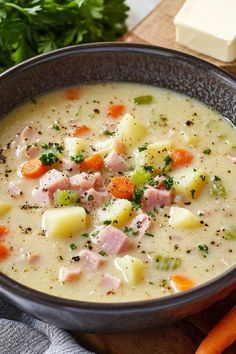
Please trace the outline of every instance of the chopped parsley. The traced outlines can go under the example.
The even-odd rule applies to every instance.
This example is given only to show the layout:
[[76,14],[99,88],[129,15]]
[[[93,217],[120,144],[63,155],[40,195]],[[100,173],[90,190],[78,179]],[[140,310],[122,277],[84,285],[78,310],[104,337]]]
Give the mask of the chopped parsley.
[[54,152],[50,151],[43,153],[39,158],[39,159],[44,165],[49,166],[53,164],[58,161],[58,157]]
[[114,136],[115,134],[115,132],[112,132],[108,130],[104,130],[106,131],[103,131],[103,135],[108,136]]
[[174,183],[173,177],[169,176],[163,181],[164,187],[168,190],[169,190],[173,187],[173,183]]
[[211,153],[211,149],[208,148],[208,149],[203,150],[203,154],[208,155],[212,154]]
[[77,246],[73,243],[71,244],[70,245],[70,249],[73,250],[77,249]]
[[152,237],[154,237],[154,235],[150,233],[146,232],[145,231],[145,236]]
[[99,230],[95,230],[97,231],[92,232],[90,236],[92,237],[96,237],[99,233]]
[[153,172],[154,171],[154,167],[152,166],[145,165],[144,164],[143,169],[148,172]]
[[93,195],[89,195],[88,197],[88,201],[93,201],[94,200],[94,196]]
[[97,253],[102,256],[107,256],[106,252],[102,250]]
[[89,237],[89,234],[88,233],[84,233],[80,236],[85,237],[87,237],[85,238]]
[[141,201],[143,194],[144,190],[139,188],[136,188],[133,194],[131,201],[133,205],[133,208],[136,209],[138,208],[141,202]]
[[205,244],[199,244],[197,247],[201,254],[205,256],[206,258],[206,256],[209,252],[209,249],[207,245]]
[[130,234],[134,236],[137,236],[138,232],[133,228],[131,227],[127,227],[127,225],[124,229],[124,231],[126,234]]
[[147,148],[149,144],[148,142],[145,142],[142,146],[138,147],[139,152],[145,151]]
[[55,130],[60,131],[60,128],[58,124],[53,124],[52,128]]
[[79,164],[83,162],[85,158],[83,154],[81,152],[80,154],[73,156],[70,157],[71,161],[76,162],[74,163]]
[[168,155],[164,158],[165,166],[166,168],[169,164],[170,166],[170,164],[172,160],[172,158]]
[[110,220],[104,220],[103,223],[105,225],[109,225],[113,222]]

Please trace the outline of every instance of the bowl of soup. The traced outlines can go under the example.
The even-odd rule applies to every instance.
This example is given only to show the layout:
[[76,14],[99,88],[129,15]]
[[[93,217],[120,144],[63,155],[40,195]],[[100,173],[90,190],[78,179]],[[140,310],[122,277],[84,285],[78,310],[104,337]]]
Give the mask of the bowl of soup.
[[164,325],[197,312],[228,294],[235,286],[236,240],[236,193],[234,183],[236,176],[236,83],[233,77],[208,63],[185,54],[157,47],[116,43],[77,46],[56,51],[27,61],[5,72],[0,78],[1,115],[0,128],[1,143],[0,166],[0,295],[21,309],[43,320],[64,328],[92,332],[114,333]]

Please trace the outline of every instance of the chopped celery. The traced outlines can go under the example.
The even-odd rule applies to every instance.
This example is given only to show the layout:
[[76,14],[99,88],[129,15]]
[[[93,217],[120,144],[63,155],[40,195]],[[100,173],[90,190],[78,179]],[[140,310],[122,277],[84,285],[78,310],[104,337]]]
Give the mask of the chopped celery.
[[216,176],[214,176],[211,180],[212,184],[211,182],[210,195],[216,198],[226,198],[227,194],[224,186],[220,177]]
[[153,96],[149,95],[145,95],[143,96],[138,96],[134,98],[134,103],[138,105],[149,104],[153,101]]
[[161,255],[157,255],[154,257],[155,265],[155,266],[157,270],[166,271],[174,270],[178,269],[181,265],[182,263],[182,259],[177,257],[178,258],[172,257],[166,257]]
[[145,183],[149,179],[151,178],[151,174],[150,172],[145,170],[144,168],[139,168],[141,169],[134,170],[134,171],[131,176],[131,181],[137,186],[139,186]]
[[74,206],[79,204],[80,200],[80,198],[77,192],[73,191],[65,190],[57,190],[54,195],[54,198],[55,206]]

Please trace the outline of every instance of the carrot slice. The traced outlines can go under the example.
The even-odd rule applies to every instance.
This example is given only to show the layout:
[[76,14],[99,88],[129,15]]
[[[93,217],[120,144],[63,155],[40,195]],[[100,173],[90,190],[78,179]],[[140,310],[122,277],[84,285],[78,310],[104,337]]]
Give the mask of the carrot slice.
[[48,168],[38,159],[32,159],[23,164],[23,165],[21,169],[21,172],[24,177],[34,179],[34,178],[38,178],[40,177],[48,171]]
[[171,282],[174,289],[174,290],[179,291],[185,291],[190,289],[194,287],[194,282],[192,280],[185,276],[176,274],[171,276]]
[[125,106],[123,105],[110,105],[108,108],[107,112],[107,116],[111,116],[113,118],[117,118],[123,114],[125,110]]
[[80,169],[86,171],[91,171],[93,172],[101,170],[104,166],[104,162],[102,158],[99,154],[95,154],[85,159],[80,165]]
[[9,247],[2,243],[0,243],[0,261],[2,261],[6,259],[10,254],[10,250]]
[[80,89],[78,88],[69,88],[71,89],[67,89],[66,92],[66,98],[69,100],[78,100],[80,97]]
[[193,155],[188,151],[184,149],[174,149],[170,151],[169,154],[172,160],[171,164],[172,164],[173,167],[186,165],[190,163],[192,161],[193,157]]
[[195,354],[219,354],[221,353],[236,340],[236,306],[234,306],[216,325],[208,334],[202,342],[198,348]]
[[130,199],[132,196],[134,192],[135,188],[135,186],[128,177],[122,176],[115,176],[117,177],[113,177],[110,184],[109,184],[108,188],[113,196],[117,198],[124,199]]
[[80,126],[74,129],[71,133],[72,136],[76,137],[86,134],[91,131],[91,129],[85,125],[81,126]]
[[0,236],[6,235],[9,231],[9,230],[6,226],[2,225],[0,225]]

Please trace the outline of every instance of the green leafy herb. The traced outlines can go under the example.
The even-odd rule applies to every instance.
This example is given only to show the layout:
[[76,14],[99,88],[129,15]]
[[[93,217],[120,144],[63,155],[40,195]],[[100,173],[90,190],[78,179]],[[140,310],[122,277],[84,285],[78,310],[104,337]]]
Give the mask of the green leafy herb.
[[209,249],[207,245],[205,244],[200,244],[196,247],[198,247],[198,249],[202,255],[206,256],[209,252]]
[[53,164],[57,161],[58,161],[58,157],[54,152],[50,151],[43,153],[39,158],[40,160],[44,165],[49,166]]
[[148,104],[152,103],[153,99],[153,96],[149,95],[145,95],[143,96],[139,96],[134,98],[134,103],[138,105],[141,105]]
[[113,131],[106,130],[104,132],[103,130],[103,135],[108,136],[114,136],[115,135],[115,131],[111,132]]
[[176,270],[177,269],[181,266],[182,262],[182,259],[177,257],[177,258],[172,257],[168,257],[160,255],[156,255],[154,259],[155,262],[155,266],[157,270],[164,271]]
[[127,30],[125,22],[127,15],[128,8],[124,0],[111,0],[107,1],[97,0],[16,0],[8,1],[0,0],[0,73],[13,65],[40,53],[45,53],[55,49],[75,44],[91,42],[111,41],[121,37]]
[[124,231],[126,234],[130,234],[134,236],[137,236],[138,232],[133,228],[131,227],[127,227],[127,225],[124,229]]
[[93,201],[94,200],[94,196],[93,195],[89,195],[88,197],[88,201]]
[[131,201],[133,205],[133,207],[135,210],[139,208],[143,194],[144,190],[139,188],[136,188],[133,194]]
[[220,177],[216,176],[214,176],[211,180],[211,182],[210,195],[216,198],[226,198],[227,194],[224,186],[222,181]]
[[154,171],[154,167],[152,166],[145,165],[144,164],[143,169],[148,172],[153,172]]
[[169,176],[163,181],[164,187],[168,190],[170,190],[173,186],[174,181],[173,177]]
[[69,157],[71,158],[71,161],[76,162],[74,163],[78,164],[82,163],[85,159],[85,157],[83,153],[80,153],[80,154],[73,156]]
[[60,128],[58,124],[53,124],[52,128],[55,130],[60,131]]
[[139,152],[141,152],[146,150],[149,144],[147,143],[149,142],[145,142],[142,146],[138,147]]
[[99,255],[103,256],[107,256],[106,252],[105,252],[102,250],[98,252],[99,254]]
[[77,249],[77,246],[73,243],[71,244],[70,245],[70,249],[73,250]]
[[146,232],[145,231],[145,236],[152,237],[154,237],[154,235],[150,233]]
[[99,233],[99,230],[94,231],[93,234],[92,232],[90,236],[92,237],[96,237]]
[[161,282],[160,287],[161,287],[165,288],[167,284],[167,279],[162,279]]
[[89,237],[89,234],[88,233],[84,233],[80,236],[85,237],[87,237],[85,238]]
[[104,220],[103,223],[105,225],[109,225],[113,222],[110,220]]
[[169,164],[170,166],[170,164],[172,160],[172,158],[168,155],[164,158],[165,166],[166,168]]
[[203,150],[203,153],[207,155],[210,155],[211,153],[211,149],[208,148],[208,149]]

